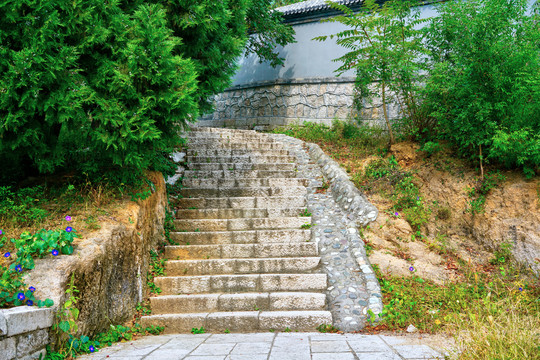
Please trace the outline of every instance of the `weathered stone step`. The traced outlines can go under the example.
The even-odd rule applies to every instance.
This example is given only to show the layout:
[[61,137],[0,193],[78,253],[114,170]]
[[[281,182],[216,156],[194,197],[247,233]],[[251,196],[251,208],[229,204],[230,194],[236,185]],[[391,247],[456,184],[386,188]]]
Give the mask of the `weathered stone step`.
[[205,259],[247,258],[272,258],[318,256],[317,244],[313,242],[295,243],[276,243],[260,244],[256,243],[250,244],[235,244],[189,245],[165,246],[165,258],[178,260]]
[[202,139],[210,139],[213,141],[242,140],[272,140],[272,138],[265,134],[255,132],[251,133],[218,133],[220,134],[212,133],[194,132],[189,135],[189,139],[193,139],[197,140]]
[[205,294],[183,295],[171,295],[154,297],[150,297],[152,312],[153,315],[168,314],[214,312],[251,311],[280,311],[303,310],[325,310],[326,306],[326,295],[321,293],[297,292],[276,292],[272,293],[252,293],[230,294]]
[[320,262],[320,257],[293,257],[289,258],[227,259],[209,259],[187,260],[169,260],[167,263],[166,272],[168,276],[210,275],[227,274],[277,273],[292,273],[290,272],[301,273],[310,272],[316,269]]
[[171,232],[170,236],[172,240],[181,244],[199,245],[226,244],[260,244],[283,243],[298,243],[311,241],[311,230],[295,229],[282,229],[280,230],[268,230],[234,231],[212,232]]
[[280,156],[268,155],[240,155],[236,156],[187,156],[187,163],[290,163],[295,161],[294,157],[290,156],[286,156],[278,155]]
[[172,200],[172,203],[179,208],[192,209],[216,209],[235,208],[239,209],[246,208],[282,208],[293,207],[297,208],[306,206],[306,196],[275,196],[271,198],[264,196],[266,197],[240,197],[218,198],[182,198]]
[[307,186],[309,181],[308,179],[300,178],[254,178],[240,179],[224,178],[202,179],[184,178],[182,185],[186,187],[197,188],[228,188],[251,187],[292,187]]
[[195,294],[210,293],[230,293],[253,292],[278,292],[301,291],[324,291],[327,286],[327,275],[318,273],[311,274],[302,273],[304,274],[255,274],[233,275],[215,275],[193,276],[161,277],[155,277],[154,282],[162,291],[161,295]]
[[188,163],[187,165],[188,169],[193,170],[218,171],[216,170],[241,171],[250,171],[257,170],[272,171],[287,170],[292,171],[296,168],[296,164],[292,163],[225,163]]
[[230,145],[245,144],[249,145],[247,148],[255,147],[263,145],[279,145],[280,148],[284,148],[282,144],[277,142],[270,137],[247,137],[237,136],[221,137],[202,136],[198,137],[189,137],[187,141],[190,148],[199,148],[197,147],[212,145],[212,147],[216,147]]
[[282,208],[284,209],[276,208],[247,208],[245,209],[237,208],[235,209],[180,209],[176,211],[176,218],[181,219],[223,219],[246,218],[269,218],[286,217],[305,216],[306,208]]
[[282,144],[274,142],[228,142],[230,143],[222,142],[207,141],[205,142],[201,141],[199,142],[189,142],[189,147],[193,149],[199,149],[203,150],[210,149],[245,149],[268,150],[285,150]]
[[182,333],[189,332],[194,328],[198,328],[202,327],[210,332],[223,332],[226,330],[233,332],[254,332],[274,330],[284,330],[288,328],[295,331],[314,331],[320,324],[332,324],[332,316],[330,312],[326,311],[250,311],[246,312],[225,312],[203,313],[177,314],[170,314],[146,316],[141,318],[141,324],[143,327],[156,326],[164,326],[164,333]]
[[224,170],[186,170],[184,173],[184,178],[204,179],[207,178],[227,178],[231,179],[252,178],[296,178],[298,173],[294,170]]
[[297,196],[306,196],[307,192],[306,188],[302,186],[290,187],[260,187],[238,188],[184,188],[180,190],[180,194],[185,198],[190,196],[192,197],[213,198],[248,197],[263,197],[278,196],[282,197]]
[[228,231],[278,229],[299,229],[306,224],[311,224],[311,217],[286,217],[282,218],[262,218],[240,219],[200,219],[178,220],[174,220],[175,228],[180,231]]
[[289,155],[289,150],[272,150],[236,149],[208,149],[204,150],[198,149],[187,149],[186,151],[188,156],[199,156],[203,157],[214,156],[247,156],[256,156],[260,155],[267,156],[285,156]]

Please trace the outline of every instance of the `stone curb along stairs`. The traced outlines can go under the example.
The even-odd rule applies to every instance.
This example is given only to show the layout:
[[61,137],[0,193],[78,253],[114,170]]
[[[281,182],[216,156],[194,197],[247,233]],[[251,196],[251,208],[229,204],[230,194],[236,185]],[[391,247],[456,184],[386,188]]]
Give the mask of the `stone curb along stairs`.
[[284,146],[267,135],[250,131],[204,128],[194,128],[189,137],[187,156],[187,168],[183,173],[182,197],[173,201],[177,209],[175,224],[176,231],[170,237],[181,245],[165,247],[165,256],[168,260],[165,276],[155,278],[154,283],[163,290],[160,295],[151,298],[152,315],[142,317],[142,326],[164,326],[166,333],[190,332],[194,328],[203,327],[210,332],[252,332],[274,330],[312,331],[322,324],[332,324],[332,315],[327,309],[326,297],[327,275],[322,271],[317,246],[311,239],[311,217],[306,216],[306,179],[298,178],[295,160]]

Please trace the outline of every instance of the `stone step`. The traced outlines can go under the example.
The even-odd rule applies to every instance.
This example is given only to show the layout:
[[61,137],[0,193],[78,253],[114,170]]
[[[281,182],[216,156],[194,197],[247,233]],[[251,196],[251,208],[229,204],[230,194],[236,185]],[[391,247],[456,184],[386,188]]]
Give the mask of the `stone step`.
[[320,262],[320,257],[292,257],[290,258],[263,258],[253,259],[249,258],[243,259],[208,259],[186,260],[168,260],[165,273],[169,276],[211,275],[230,274],[277,273],[292,273],[290,272],[301,273],[310,272],[316,270]]
[[223,170],[186,170],[184,173],[184,178],[202,179],[215,178],[239,179],[246,178],[297,178],[297,171],[293,170]]
[[198,149],[187,149],[186,151],[188,156],[199,156],[203,157],[214,156],[221,156],[225,157],[238,156],[257,156],[261,155],[266,156],[285,156],[289,155],[289,150],[265,150],[231,149],[208,149],[204,150]]
[[190,197],[201,198],[217,198],[246,197],[270,197],[277,196],[281,197],[298,196],[307,196],[307,190],[304,186],[291,187],[260,187],[238,188],[182,188],[179,193],[186,198]]
[[214,140],[223,139],[266,139],[271,138],[266,134],[254,132],[244,133],[237,133],[232,132],[226,133],[219,133],[197,132],[193,132],[189,134],[189,139],[216,139]]
[[284,217],[282,218],[262,218],[240,219],[204,219],[174,220],[174,226],[179,231],[202,231],[230,231],[253,230],[289,229],[299,229],[306,224],[311,224],[311,217]]
[[268,230],[234,231],[212,232],[171,232],[170,235],[172,240],[181,244],[198,245],[229,244],[252,244],[293,243],[301,243],[310,241],[311,237],[311,230],[297,229],[282,229],[280,230]]
[[229,188],[252,187],[291,187],[308,186],[309,180],[304,178],[268,178],[270,179],[260,178],[234,179],[230,178],[199,179],[188,178],[183,180],[182,184],[184,187],[197,188]]
[[304,242],[290,243],[276,243],[260,244],[256,243],[250,244],[235,244],[189,245],[165,246],[165,258],[179,260],[204,259],[249,258],[272,258],[318,256],[317,244],[313,242]]
[[253,311],[280,311],[303,310],[325,310],[326,306],[326,295],[321,293],[297,292],[275,292],[271,293],[252,293],[230,294],[206,294],[184,295],[171,295],[150,297],[152,313],[152,315],[189,313],[212,312]]
[[212,147],[215,147],[223,145],[229,145],[246,144],[249,146],[246,148],[256,147],[262,145],[278,145],[283,149],[283,145],[277,142],[271,137],[253,137],[231,136],[226,137],[198,136],[193,137],[189,137],[187,141],[188,147],[192,148],[196,148],[202,146],[212,145]]
[[280,156],[268,155],[241,155],[237,156],[187,156],[187,163],[290,163],[295,161],[295,158],[292,156],[286,156],[278,155]]
[[203,141],[199,141],[197,142],[189,142],[189,147],[193,149],[199,149],[203,150],[212,149],[243,149],[266,150],[285,150],[282,144],[274,142],[246,142],[242,141],[238,142],[225,142]]
[[219,275],[154,277],[154,282],[162,291],[161,295],[197,294],[210,293],[228,293],[261,292],[320,291],[324,291],[327,287],[327,275],[318,273],[303,273],[301,274],[254,274],[232,275]]
[[306,206],[307,201],[305,196],[287,196],[283,197],[275,196],[271,198],[267,197],[240,197],[218,198],[188,198],[172,199],[172,203],[179,208],[190,209],[223,209],[234,208],[238,209],[253,208],[287,208],[292,207],[297,208]]
[[165,334],[190,332],[194,328],[203,328],[209,332],[218,332],[222,333],[226,330],[232,332],[256,332],[274,330],[279,330],[283,331],[287,328],[294,331],[315,331],[320,324],[332,324],[332,316],[330,312],[326,311],[313,311],[261,311],[200,313],[180,314],[169,314],[145,316],[141,317],[141,324],[143,328],[151,326],[163,326]]
[[246,218],[267,218],[288,217],[305,216],[307,210],[304,208],[296,208],[286,208],[282,209],[278,208],[247,208],[243,209],[239,208],[233,209],[180,209],[176,211],[176,218],[181,219],[223,219]]
[[218,171],[216,170],[241,171],[251,171],[255,170],[274,171],[281,171],[285,170],[292,171],[296,168],[296,163],[228,163],[188,163],[187,168],[191,170]]

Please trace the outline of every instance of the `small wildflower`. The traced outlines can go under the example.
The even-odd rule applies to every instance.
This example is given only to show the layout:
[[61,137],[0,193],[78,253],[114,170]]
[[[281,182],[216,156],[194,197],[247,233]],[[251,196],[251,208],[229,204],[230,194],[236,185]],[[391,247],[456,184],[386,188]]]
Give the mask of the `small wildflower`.
[[17,296],[18,300],[23,301],[25,299],[25,295],[21,292],[17,294]]
[[22,266],[21,265],[17,265],[15,268],[15,269],[17,272],[21,272],[22,270]]
[[95,350],[94,346],[91,345],[89,348],[90,353],[91,352],[94,352]]
[[1,231],[0,229],[0,235],[4,234],[3,233],[2,229]]
[[398,212],[395,212],[394,214],[396,217],[399,216]]
[[64,229],[68,232],[71,232],[72,231],[72,227],[66,227],[66,229]]
[[409,271],[412,271],[410,272],[414,271],[414,267],[412,265],[410,268],[409,266]]
[[521,287],[520,286],[519,291],[523,291],[523,288]]
[[29,289],[32,293],[33,292],[36,290],[35,287],[31,286],[30,285]]
[[10,252],[6,252],[4,255],[4,257],[8,258],[9,257],[11,256]]
[[59,253],[57,249],[53,249],[51,252],[51,253],[53,256],[57,256]]
[[31,300],[27,300],[26,303],[28,306],[32,306],[33,305],[33,301]]
[[67,215],[65,218],[66,221],[71,221],[72,217],[71,219],[71,216]]

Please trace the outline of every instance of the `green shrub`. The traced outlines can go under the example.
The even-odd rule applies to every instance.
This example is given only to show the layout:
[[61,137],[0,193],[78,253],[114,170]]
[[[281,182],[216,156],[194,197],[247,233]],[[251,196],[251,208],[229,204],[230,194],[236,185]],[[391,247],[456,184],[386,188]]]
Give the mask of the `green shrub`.
[[540,103],[540,58],[538,52],[540,44],[540,34],[537,23],[538,15],[528,15],[528,0],[473,0],[446,2],[441,8],[439,17],[434,19],[428,29],[428,41],[433,63],[425,90],[425,101],[430,107],[431,116],[437,119],[440,136],[451,141],[461,155],[481,161],[489,159],[507,166],[521,166],[530,177],[539,164]]

